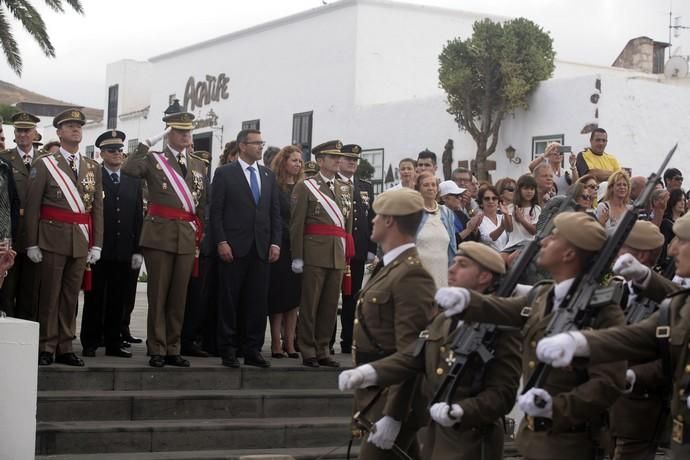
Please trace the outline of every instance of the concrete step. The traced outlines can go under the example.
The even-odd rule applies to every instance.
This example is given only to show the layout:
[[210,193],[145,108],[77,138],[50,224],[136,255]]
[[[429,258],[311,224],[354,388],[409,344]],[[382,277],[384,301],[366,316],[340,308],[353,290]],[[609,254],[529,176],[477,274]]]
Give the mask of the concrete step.
[[334,389],[282,390],[172,390],[162,391],[154,390],[132,391],[42,391],[38,394],[37,417],[38,422],[101,420],[134,420],[201,419],[258,418],[285,417],[287,413],[292,417],[348,417],[352,410],[352,396]]
[[[204,359],[205,363],[189,368],[166,367],[157,369],[148,366],[124,364],[117,366],[106,366],[88,365],[82,368],[55,365],[39,368],[38,391],[71,390],[87,391],[110,390],[122,391],[137,390],[179,390],[262,389],[278,388],[287,389],[330,389],[337,388],[337,374],[348,367],[315,369],[296,364],[296,359],[290,364],[275,365],[267,369],[262,369],[244,366],[239,369],[230,369],[216,363],[217,359]],[[343,359],[344,365],[348,359]]]
[[[347,458],[347,447],[343,446],[335,447],[304,448],[256,449],[226,450],[189,451],[162,452],[99,454],[86,454],[42,455],[36,456],[36,460],[159,460],[239,460],[243,457],[254,455],[290,455],[296,460],[307,460],[334,459],[343,460]],[[350,459],[356,459],[359,451],[358,440],[355,440],[352,447]]]

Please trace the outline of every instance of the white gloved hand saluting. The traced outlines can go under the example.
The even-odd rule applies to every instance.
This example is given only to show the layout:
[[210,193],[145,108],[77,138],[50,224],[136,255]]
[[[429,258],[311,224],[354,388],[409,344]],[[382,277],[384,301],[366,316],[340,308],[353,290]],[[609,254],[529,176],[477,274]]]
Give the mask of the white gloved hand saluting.
[[140,269],[142,265],[144,260],[143,255],[134,253],[131,258],[131,266],[132,270],[138,270]]
[[649,275],[650,273],[650,269],[639,262],[633,255],[627,253],[620,256],[615,262],[612,269],[614,274],[622,276],[638,285],[643,284]]
[[369,364],[365,364],[353,369],[341,372],[338,379],[339,391],[345,391],[355,389],[364,388],[375,385],[377,382],[377,377],[375,369]]
[[444,427],[449,428],[460,422],[464,412],[459,404],[453,404],[450,406],[444,402],[440,402],[432,405],[429,410],[430,416],[435,422]]
[[368,441],[380,449],[385,450],[391,449],[399,433],[401,426],[401,422],[398,421],[389,416],[384,416],[374,425],[370,434],[369,433]]
[[468,290],[464,288],[452,287],[445,287],[437,290],[435,297],[436,302],[444,311],[445,317],[450,317],[463,312],[469,303],[470,298],[470,294]]
[[27,247],[27,257],[34,263],[40,263],[42,260],[42,252],[38,246]]
[[585,337],[581,332],[575,331],[574,332],[562,333],[541,339],[537,345],[536,353],[538,360],[553,367],[560,368],[565,367],[570,365],[574,356],[589,356],[589,348]]
[[86,259],[86,263],[90,265],[94,264],[100,260],[101,254],[101,248],[97,247],[91,247],[88,252]]
[[291,269],[295,274],[299,274],[303,273],[303,269],[304,265],[303,259],[294,259],[291,265]]
[[[518,397],[518,408],[530,416],[537,417],[552,418],[553,412],[552,399],[548,392],[540,388],[532,388],[524,394]],[[543,408],[537,406],[535,398],[539,398],[545,402],[545,404]]]
[[172,128],[168,127],[164,131],[145,140],[144,143],[149,147],[151,147],[155,145],[169,133],[171,129]]

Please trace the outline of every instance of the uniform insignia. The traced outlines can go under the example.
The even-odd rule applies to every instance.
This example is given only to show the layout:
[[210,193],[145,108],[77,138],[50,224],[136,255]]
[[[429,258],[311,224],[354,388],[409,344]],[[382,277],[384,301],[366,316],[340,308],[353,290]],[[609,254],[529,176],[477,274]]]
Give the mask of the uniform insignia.
[[13,154],[11,157],[11,160],[15,160],[16,158],[15,154],[14,156]]
[[12,170],[13,168],[13,174],[19,174],[19,170],[17,170],[17,169],[13,167]]
[[167,190],[168,188],[168,184],[165,182],[162,183],[162,188],[163,190]]
[[349,192],[349,185],[341,185],[340,190],[342,191],[340,192],[344,194],[348,192]]
[[162,170],[162,166],[161,168],[160,164],[156,163],[156,169],[161,170]]

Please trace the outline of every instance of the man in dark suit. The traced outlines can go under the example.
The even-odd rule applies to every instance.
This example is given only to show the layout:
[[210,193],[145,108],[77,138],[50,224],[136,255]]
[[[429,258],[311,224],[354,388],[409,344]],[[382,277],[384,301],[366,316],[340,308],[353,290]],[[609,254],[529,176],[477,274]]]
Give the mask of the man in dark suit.
[[217,168],[213,179],[210,218],[213,235],[219,257],[218,340],[217,347],[224,366],[239,367],[237,352],[242,348],[245,364],[261,367],[269,367],[270,363],[264,359],[260,353],[264,338],[267,315],[267,297],[269,278],[269,264],[278,260],[280,252],[281,226],[277,184],[273,172],[257,163],[262,157],[261,153],[264,143],[259,130],[241,130],[236,138],[239,151],[238,161]]
[[93,283],[91,291],[85,293],[80,337],[84,357],[94,357],[101,341],[104,339],[106,355],[128,358],[133,355],[122,347],[121,326],[126,290],[124,284],[130,281],[132,270],[138,270],[144,260],[138,244],[143,218],[142,188],[140,179],[121,173],[120,169],[123,162],[123,152],[125,133],[115,130],[109,130],[99,136],[94,144],[99,148],[102,161],[104,231],[102,257],[92,268]]
[[[340,347],[342,353],[351,354],[354,315],[356,295],[361,288],[364,272],[365,263],[373,261],[376,253],[376,244],[370,240],[371,235],[372,221],[375,215],[372,207],[374,195],[372,184],[359,178],[355,174],[360,156],[361,146],[354,144],[343,145],[341,151],[343,156],[340,162],[338,176],[340,180],[353,186],[352,204],[353,208],[353,224],[352,231],[355,247],[355,254],[350,263],[352,286],[350,295],[343,294],[342,298]],[[335,340],[335,330],[330,344],[332,350]]]

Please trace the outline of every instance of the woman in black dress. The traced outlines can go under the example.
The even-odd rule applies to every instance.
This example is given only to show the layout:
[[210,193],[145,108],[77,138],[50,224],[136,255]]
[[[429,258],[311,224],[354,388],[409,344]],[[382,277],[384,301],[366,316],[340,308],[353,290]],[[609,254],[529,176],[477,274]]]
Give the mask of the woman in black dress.
[[280,190],[279,196],[282,225],[282,235],[280,259],[271,265],[268,299],[268,306],[271,334],[271,350],[273,358],[300,358],[294,347],[297,318],[297,309],[299,305],[301,292],[301,275],[294,274],[291,269],[290,237],[289,232],[291,194],[295,184],[303,179],[303,164],[301,147],[291,145],[285,147],[276,155],[271,164],[271,169],[275,174]]

